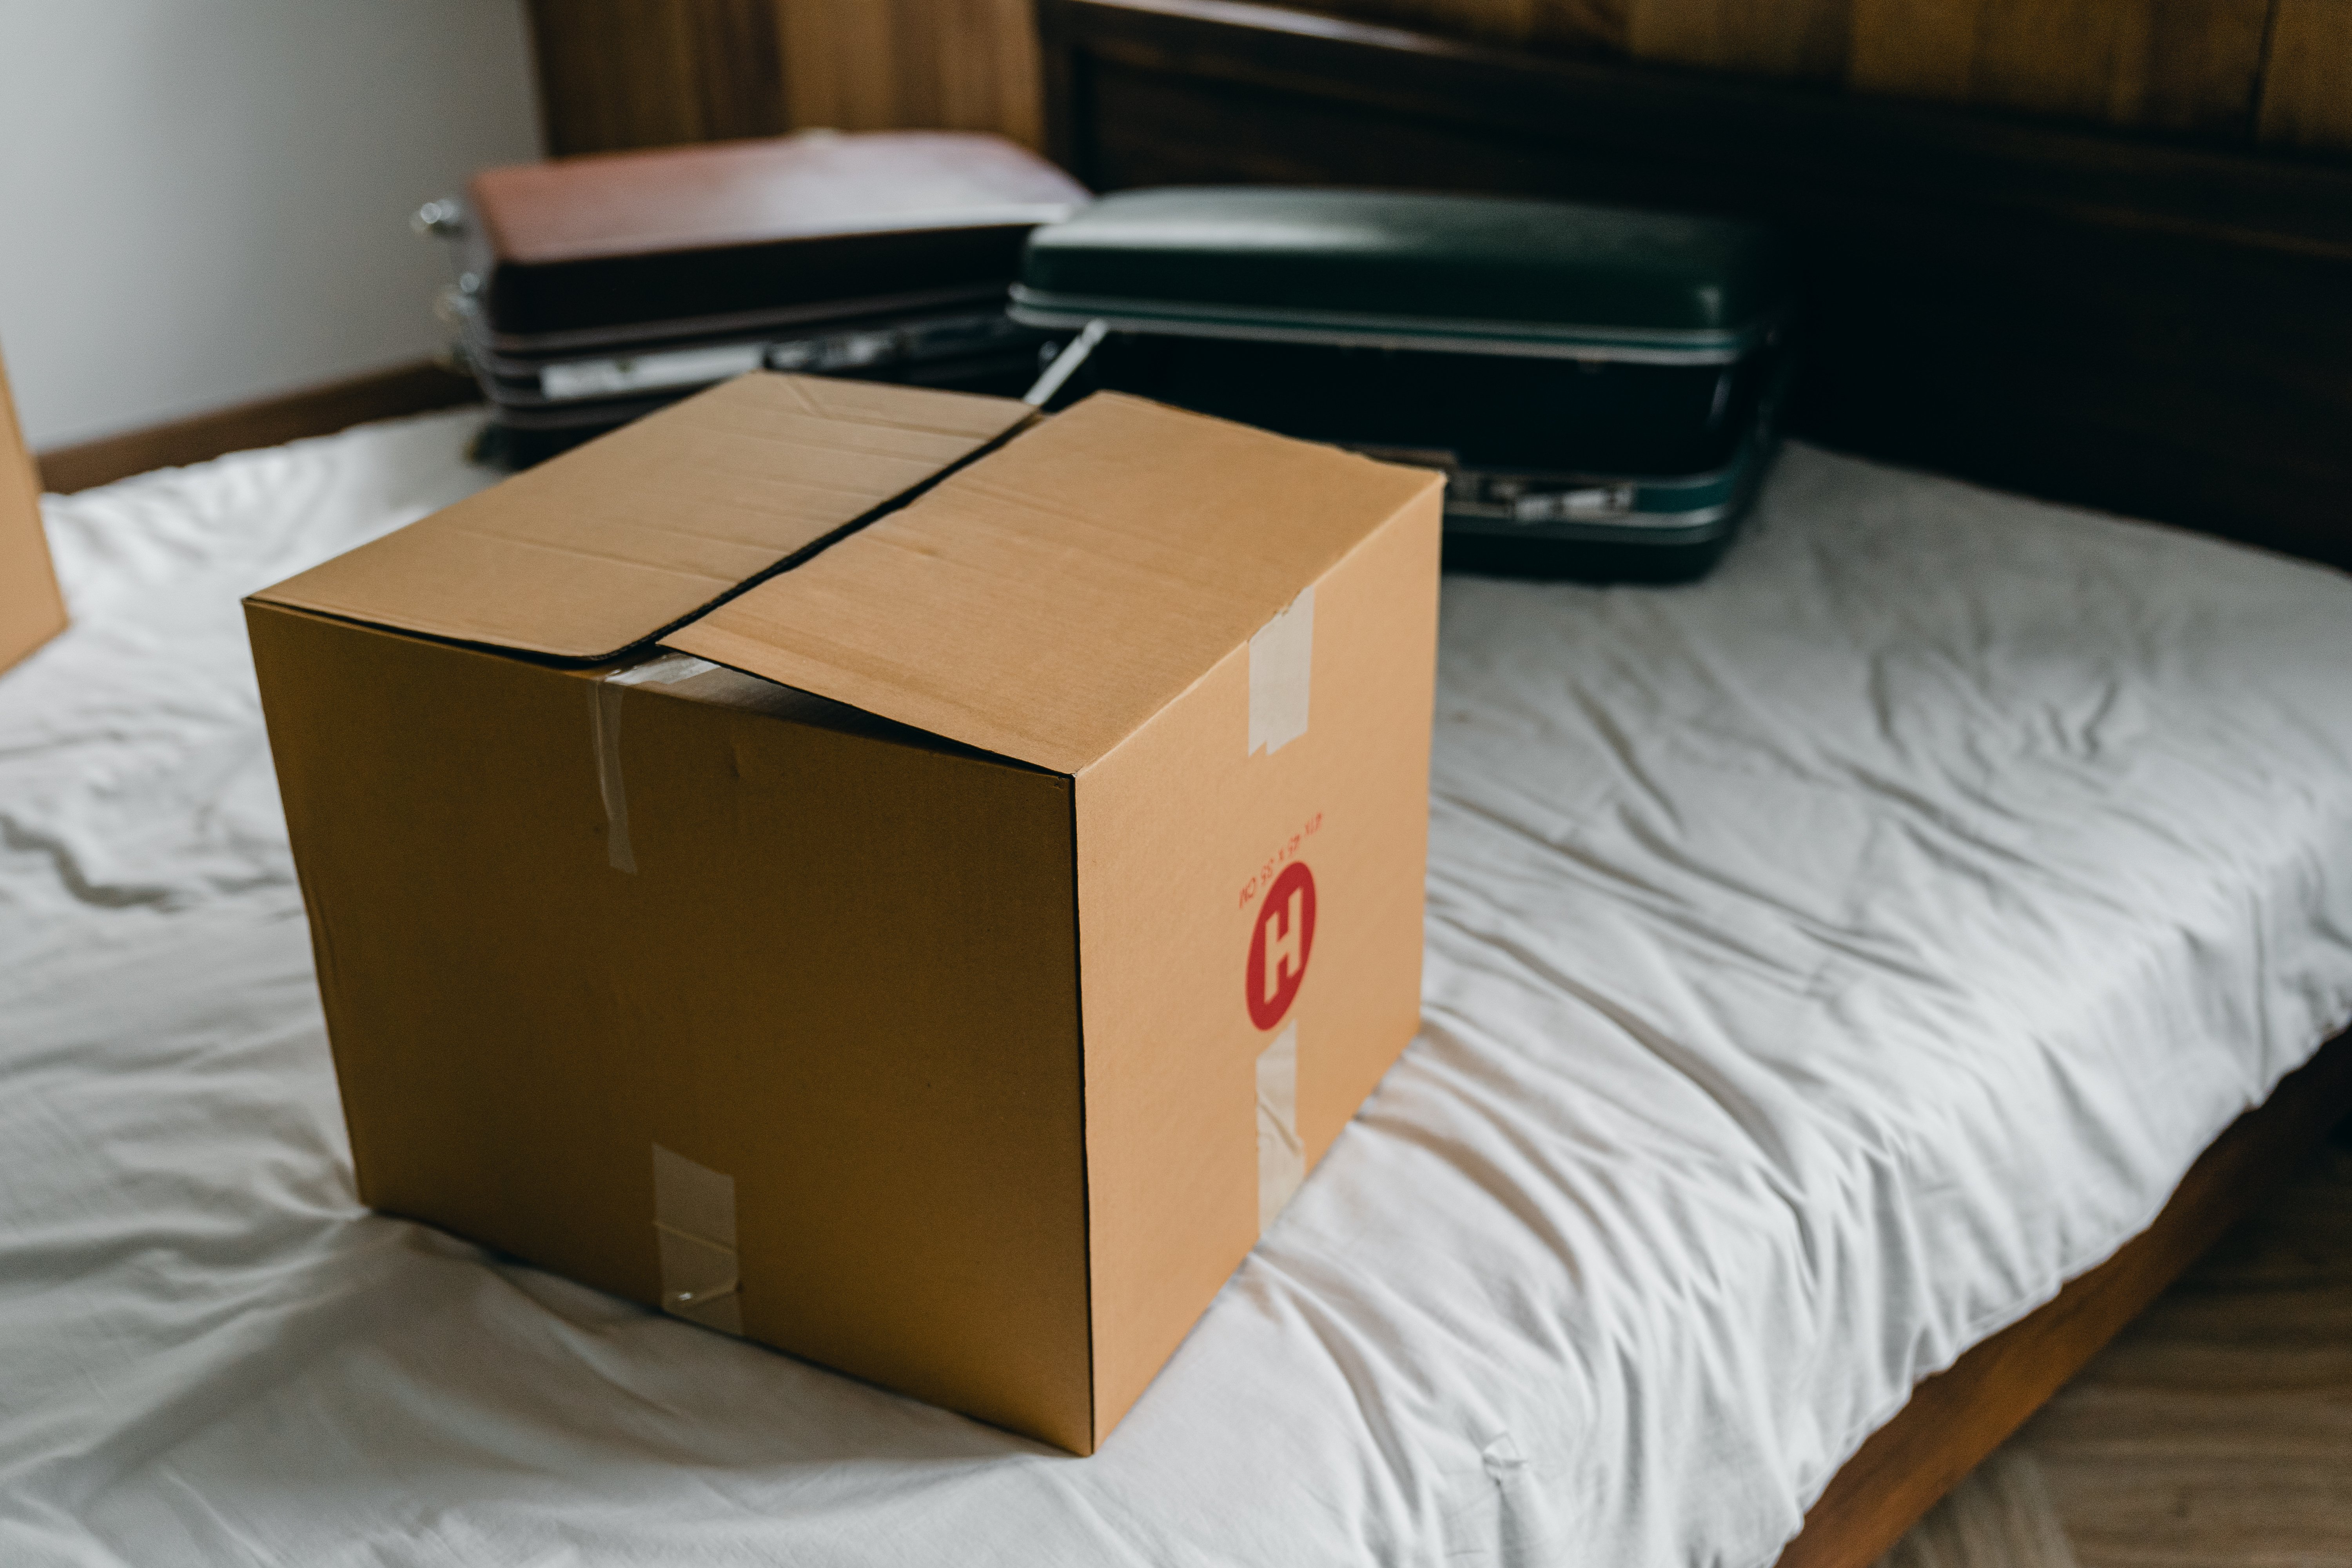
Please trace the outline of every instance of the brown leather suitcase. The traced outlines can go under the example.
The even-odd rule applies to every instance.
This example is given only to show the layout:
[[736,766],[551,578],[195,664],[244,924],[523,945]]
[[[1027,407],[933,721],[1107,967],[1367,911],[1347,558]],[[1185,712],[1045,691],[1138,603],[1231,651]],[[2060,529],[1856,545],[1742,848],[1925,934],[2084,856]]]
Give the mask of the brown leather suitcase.
[[530,462],[724,378],[760,367],[1017,394],[1034,374],[1045,333],[1012,322],[1003,309],[1028,231],[1084,204],[1086,191],[1036,155],[999,137],[961,132],[895,132],[848,134],[829,132],[582,157],[491,169],[475,177],[463,202],[435,202],[418,214],[419,227],[455,241],[459,278],[444,300],[463,355],[493,405],[493,432],[509,460]]

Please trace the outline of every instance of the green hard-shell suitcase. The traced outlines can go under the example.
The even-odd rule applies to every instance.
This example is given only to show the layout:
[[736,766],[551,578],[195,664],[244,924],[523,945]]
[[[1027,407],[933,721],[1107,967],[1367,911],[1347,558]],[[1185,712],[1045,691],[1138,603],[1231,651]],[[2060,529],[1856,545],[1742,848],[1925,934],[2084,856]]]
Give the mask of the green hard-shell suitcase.
[[1521,199],[1292,188],[1180,188],[1119,193],[1031,234],[1012,301],[1015,321],[1076,333],[1030,394],[1046,407],[1104,386],[1447,471],[1446,563],[1485,572],[1604,580],[1676,581],[1703,574],[1723,552],[1775,449],[1775,417],[1789,366],[1790,267],[1775,233],[1744,222]]

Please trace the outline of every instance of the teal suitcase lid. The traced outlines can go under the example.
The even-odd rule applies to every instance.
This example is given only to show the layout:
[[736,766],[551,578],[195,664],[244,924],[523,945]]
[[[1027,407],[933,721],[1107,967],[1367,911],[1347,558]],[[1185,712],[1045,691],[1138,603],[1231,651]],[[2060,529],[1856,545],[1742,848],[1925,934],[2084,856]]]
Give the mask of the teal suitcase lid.
[[1787,310],[1789,268],[1771,230],[1740,221],[1513,198],[1280,187],[1199,187],[1137,191],[1107,195],[1066,220],[1032,232],[1012,313],[1029,325],[1071,328],[1101,319],[1117,330],[1678,363],[1737,360],[1767,335]]

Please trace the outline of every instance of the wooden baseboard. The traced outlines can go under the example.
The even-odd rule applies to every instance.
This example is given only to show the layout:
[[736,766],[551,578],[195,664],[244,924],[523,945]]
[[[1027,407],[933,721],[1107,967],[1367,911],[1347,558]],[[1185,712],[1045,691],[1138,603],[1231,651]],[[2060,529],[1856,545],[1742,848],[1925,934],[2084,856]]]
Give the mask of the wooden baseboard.
[[428,361],[236,405],[188,418],[40,453],[36,458],[45,490],[68,494],[154,469],[199,462],[230,452],[274,446],[302,437],[331,434],[359,423],[449,407],[478,400],[479,391],[471,380]]
[[1864,1568],[1875,1562],[1938,1500],[1990,1453],[2179,1274],[2295,1168],[2352,1109],[2352,1032],[2335,1037],[2313,1060],[2281,1082],[2268,1100],[2235,1121],[2190,1168],[2153,1225],[2099,1267],[2072,1281],[2047,1305],[1964,1353],[1948,1370],[1918,1384],[1906,1406],[1838,1471],[1779,1562],[1779,1568]]

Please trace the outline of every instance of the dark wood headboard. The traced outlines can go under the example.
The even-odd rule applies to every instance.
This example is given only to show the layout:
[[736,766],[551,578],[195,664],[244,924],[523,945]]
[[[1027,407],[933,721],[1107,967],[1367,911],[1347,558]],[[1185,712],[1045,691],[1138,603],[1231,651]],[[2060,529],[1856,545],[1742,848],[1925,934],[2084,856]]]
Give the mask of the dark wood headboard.
[[1518,193],[1753,215],[1787,224],[1808,257],[1807,349],[1794,428],[1822,442],[2047,497],[2162,520],[2352,567],[2352,166],[2314,156],[2260,153],[1611,60],[1531,57],[1286,9],[1214,0],[1039,0],[1050,151],[1097,190],[1173,183],[1312,183]]

